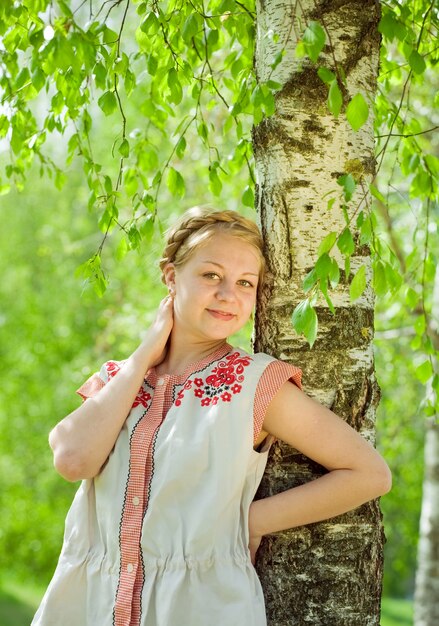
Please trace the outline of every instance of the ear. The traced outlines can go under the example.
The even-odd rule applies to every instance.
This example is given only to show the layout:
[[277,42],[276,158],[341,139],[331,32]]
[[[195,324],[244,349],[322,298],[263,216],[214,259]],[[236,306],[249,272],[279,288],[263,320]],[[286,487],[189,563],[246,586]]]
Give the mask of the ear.
[[175,292],[175,267],[173,263],[169,263],[163,268],[163,273],[166,285],[167,286],[170,293]]

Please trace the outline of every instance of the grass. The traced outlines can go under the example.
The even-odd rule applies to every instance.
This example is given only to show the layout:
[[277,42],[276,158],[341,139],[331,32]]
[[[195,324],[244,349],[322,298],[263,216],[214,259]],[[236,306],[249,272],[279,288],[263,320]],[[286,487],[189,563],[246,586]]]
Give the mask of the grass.
[[29,626],[44,592],[44,590],[40,588],[21,583],[2,580],[0,583],[0,622],[1,626]]
[[[6,581],[2,580],[0,586],[0,622],[1,626],[29,626],[45,589],[43,589],[16,582]],[[381,626],[413,626],[413,613],[412,602],[407,600],[388,598],[383,598],[382,605],[382,609]]]
[[382,598],[381,626],[413,626],[413,603],[408,600],[388,598]]

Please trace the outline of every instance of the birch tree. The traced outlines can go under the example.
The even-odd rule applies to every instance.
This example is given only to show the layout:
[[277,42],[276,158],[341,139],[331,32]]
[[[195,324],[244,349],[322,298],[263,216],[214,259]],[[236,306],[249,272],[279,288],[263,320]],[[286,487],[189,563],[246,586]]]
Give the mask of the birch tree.
[[[270,79],[280,83],[274,115],[262,121],[253,131],[257,179],[257,204],[273,281],[258,308],[255,336],[257,348],[301,365],[307,392],[340,414],[369,440],[374,441],[374,422],[378,396],[373,364],[373,298],[370,280],[370,248],[361,243],[359,231],[351,226],[361,212],[366,216],[371,202],[367,189],[374,176],[374,138],[372,114],[358,131],[353,129],[346,116],[333,116],[326,106],[328,89],[318,76],[318,68],[309,57],[304,60],[294,55],[301,33],[300,23],[311,23],[309,39],[321,37],[319,63],[329,72],[346,74],[345,95],[349,102],[359,93],[370,108],[375,98],[379,60],[378,7],[375,2],[320,5],[312,1],[294,7],[274,2],[259,3],[257,22],[256,77],[263,83]],[[264,586],[270,624],[331,624],[354,626],[379,623],[383,536],[379,508],[375,501],[335,520],[283,533],[266,541],[257,567]],[[313,479],[323,470],[283,445],[276,446],[260,494],[265,496]],[[303,281],[310,283],[309,292],[319,282],[337,282],[346,270],[338,290],[329,304],[322,295],[315,303],[320,328],[311,351],[307,351],[306,340],[295,333],[291,324],[291,305],[297,306],[304,298]],[[349,292],[352,280],[362,267],[367,286],[363,295],[352,304]],[[346,251],[344,238],[349,239],[350,267],[344,264],[341,253]],[[350,174],[355,193],[342,186]],[[304,317],[311,311],[310,302],[305,300]],[[272,62],[280,54],[281,62],[273,69]],[[313,325],[313,314],[305,324]],[[338,240],[338,252],[332,254]],[[311,58],[318,60],[311,48]],[[315,27],[317,18],[322,28]]]
[[[414,622],[415,626],[433,626],[439,622],[439,578],[437,574],[439,570],[439,428],[439,414],[427,418],[424,453],[424,478],[422,507],[420,521],[420,535],[418,549],[418,563],[416,575],[415,600]],[[439,336],[439,272],[436,273],[433,295],[433,317],[431,325],[431,332],[437,344]],[[427,394],[432,394],[431,385],[427,389]],[[435,365],[437,369],[437,359]]]

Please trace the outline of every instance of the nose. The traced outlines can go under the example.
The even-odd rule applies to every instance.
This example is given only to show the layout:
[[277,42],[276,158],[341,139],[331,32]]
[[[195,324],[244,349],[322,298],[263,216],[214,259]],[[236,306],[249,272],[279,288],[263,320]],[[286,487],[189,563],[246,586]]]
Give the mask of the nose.
[[219,300],[226,302],[233,302],[236,298],[234,286],[229,284],[224,281],[218,285],[217,293],[216,295]]

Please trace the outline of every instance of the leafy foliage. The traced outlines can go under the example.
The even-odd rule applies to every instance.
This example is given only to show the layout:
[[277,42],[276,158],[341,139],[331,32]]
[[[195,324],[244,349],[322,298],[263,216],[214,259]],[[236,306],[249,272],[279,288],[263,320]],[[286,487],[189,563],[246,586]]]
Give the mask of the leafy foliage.
[[[100,214],[99,225],[105,237],[117,224],[125,234],[127,249],[136,249],[142,237],[151,235],[150,220],[156,217],[159,194],[164,183],[173,197],[183,198],[186,192],[185,183],[177,164],[187,157],[189,136],[192,153],[197,140],[208,155],[207,171],[211,194],[220,195],[224,178],[246,164],[252,179],[249,125],[243,118],[256,119],[273,110],[274,102],[270,86],[256,83],[252,70],[254,15],[252,3],[229,0],[202,2],[124,2],[77,4],[76,8],[65,2],[50,3],[44,0],[28,0],[11,8],[3,4],[0,9],[2,43],[0,84],[4,93],[2,102],[4,113],[0,119],[0,137],[7,137],[11,150],[4,170],[1,190],[6,193],[12,183],[22,189],[28,168],[36,158],[43,173],[54,176],[57,186],[63,183],[63,169],[43,151],[49,133],[67,134],[68,162],[80,154],[89,188],[89,209],[97,208]],[[116,130],[111,159],[94,146],[94,129],[100,112],[113,121]],[[84,277],[94,278],[97,291],[101,294],[108,283],[98,259],[102,251],[102,245],[82,268]],[[224,154],[211,133],[229,135],[233,130],[236,138],[230,151],[226,140]],[[159,144],[169,139],[170,128],[172,136],[167,158],[159,157]],[[40,105],[49,94],[50,109],[42,115]],[[251,203],[247,190],[242,201]],[[185,110],[176,110],[184,98]],[[228,114],[220,114],[219,106]]]

